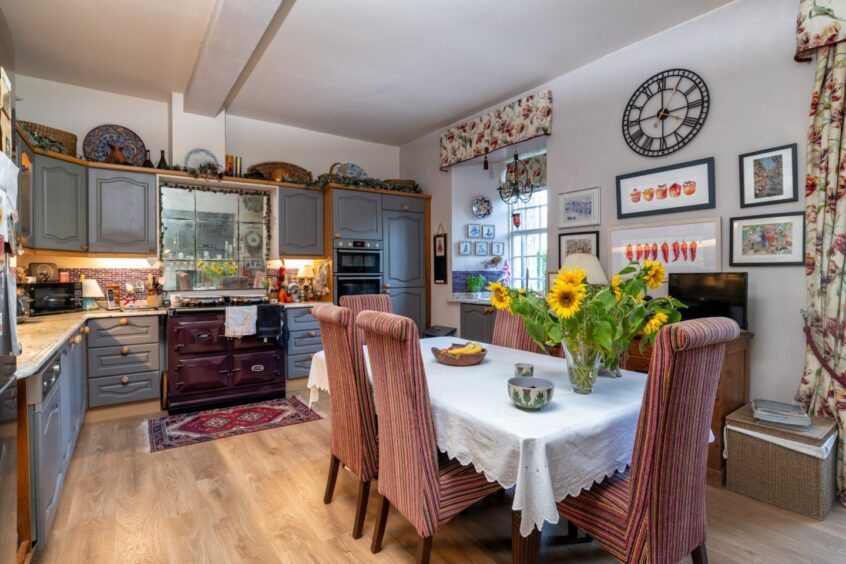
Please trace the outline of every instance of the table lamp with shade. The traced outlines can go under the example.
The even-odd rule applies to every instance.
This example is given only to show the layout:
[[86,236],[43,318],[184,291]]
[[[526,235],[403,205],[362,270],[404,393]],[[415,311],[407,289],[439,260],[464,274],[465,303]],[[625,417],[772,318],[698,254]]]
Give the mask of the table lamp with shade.
[[81,279],[82,285],[82,306],[84,310],[94,310],[99,309],[99,307],[96,300],[104,298],[104,294],[97,281],[93,279],[85,278]]
[[563,263],[562,268],[569,270],[579,268],[587,272],[586,282],[591,285],[604,285],[608,284],[608,279],[598,259],[595,255],[583,253],[568,254]]

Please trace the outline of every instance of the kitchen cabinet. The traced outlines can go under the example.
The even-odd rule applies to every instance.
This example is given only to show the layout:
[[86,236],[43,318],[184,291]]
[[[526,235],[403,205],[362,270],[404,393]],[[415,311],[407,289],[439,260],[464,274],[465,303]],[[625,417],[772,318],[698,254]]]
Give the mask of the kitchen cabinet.
[[425,215],[421,213],[398,211],[383,211],[384,282],[387,288],[421,288],[425,286]]
[[[18,167],[19,165],[17,207],[19,219],[17,226],[17,235],[21,246],[32,247],[32,228],[33,216],[32,199],[34,174],[33,167],[35,155],[16,132],[15,138],[18,149]],[[23,166],[26,161],[27,167]]]
[[321,335],[318,320],[311,315],[312,307],[291,307],[286,309],[286,316],[289,332],[289,336],[287,352],[287,380],[308,377],[312,360],[315,353],[323,348]]
[[90,252],[114,252],[118,253],[156,255],[158,241],[156,191],[156,178],[154,174],[133,173],[100,169],[90,169],[88,175],[88,242]]
[[461,303],[460,331],[460,336],[464,339],[485,343],[491,343],[493,335],[494,324],[496,317],[496,310],[490,306],[475,304]]
[[32,247],[38,249],[74,251],[88,251],[87,196],[87,169],[80,165],[44,156],[37,155],[33,163],[34,175],[32,198],[32,208],[33,230]]
[[62,466],[62,432],[60,386],[54,386],[43,399],[38,416],[33,451],[34,471],[31,475],[34,485],[31,492],[35,495],[34,514],[35,526],[34,531],[39,549],[45,547],[58,505],[64,481],[64,474]]
[[324,251],[323,213],[323,193],[318,191],[284,187],[279,187],[279,255],[322,256]]
[[392,304],[392,312],[412,319],[418,327],[418,331],[422,333],[425,328],[426,300],[426,295],[425,288],[391,288],[388,292],[391,298]]
[[381,240],[383,236],[382,213],[382,195],[377,193],[338,189],[332,189],[332,214],[334,238],[339,239],[372,240]]

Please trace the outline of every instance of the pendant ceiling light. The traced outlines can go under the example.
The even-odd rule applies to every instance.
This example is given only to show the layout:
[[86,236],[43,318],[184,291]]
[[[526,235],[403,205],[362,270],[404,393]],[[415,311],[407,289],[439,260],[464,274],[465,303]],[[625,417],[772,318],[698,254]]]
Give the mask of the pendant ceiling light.
[[532,183],[527,164],[519,159],[518,154],[515,153],[513,161],[506,167],[505,176],[497,189],[502,200],[509,205],[519,201],[525,203],[530,200],[535,187]]

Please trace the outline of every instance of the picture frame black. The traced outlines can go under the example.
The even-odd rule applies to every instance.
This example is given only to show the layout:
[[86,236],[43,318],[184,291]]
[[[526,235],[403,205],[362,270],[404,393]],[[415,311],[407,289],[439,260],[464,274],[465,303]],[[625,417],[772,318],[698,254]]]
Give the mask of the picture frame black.
[[[617,219],[623,219],[706,209],[712,209],[716,207],[715,168],[715,160],[713,156],[701,159],[654,168],[616,176],[616,187]],[[645,183],[648,176],[659,176],[673,171],[680,171],[684,169],[693,169],[704,165],[707,185],[705,192],[708,198],[703,202],[699,202],[688,205],[677,205],[661,208],[658,201],[676,202],[675,197],[667,198],[666,192],[664,197],[656,196],[656,203],[652,209],[645,209],[641,211],[624,211],[623,196],[624,184],[628,185],[642,177]],[[694,189],[698,189],[695,182]],[[674,182],[671,187],[677,185]],[[701,195],[697,199],[701,199]]]
[[[749,216],[733,217],[729,219],[729,262],[730,266],[739,266],[743,267],[758,266],[805,266],[805,237],[807,229],[804,210],[796,212],[774,213]],[[759,261],[741,260],[736,257],[736,250],[735,246],[737,242],[736,230],[736,225],[744,221],[781,218],[791,218],[789,217],[801,218],[801,232],[799,240],[801,241],[801,248],[795,254],[798,258],[792,260],[776,261]]]
[[[784,203],[796,202],[799,198],[798,169],[798,144],[794,143],[792,144],[784,145],[746,153],[739,155],[738,160],[740,195],[740,207],[745,208],[779,204]],[[746,161],[760,155],[790,151],[790,160],[792,172],[790,179],[792,183],[792,195],[782,198],[774,199],[770,198],[765,201],[747,201],[747,186]]]
[[559,251],[558,260],[558,269],[560,270],[566,257],[562,251],[562,244],[566,238],[577,236],[594,237],[594,254],[598,259],[600,255],[600,231],[595,231],[571,232],[559,233],[558,238],[558,247]]

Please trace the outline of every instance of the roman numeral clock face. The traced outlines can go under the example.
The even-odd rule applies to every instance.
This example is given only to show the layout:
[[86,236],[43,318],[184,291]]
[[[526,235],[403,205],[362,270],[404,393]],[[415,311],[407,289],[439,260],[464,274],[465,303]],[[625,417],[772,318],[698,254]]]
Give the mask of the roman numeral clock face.
[[701,77],[691,71],[683,69],[672,69],[657,74],[647,80],[634,92],[625,109],[622,122],[623,135],[630,148],[641,155],[655,157],[669,154],[678,150],[691,141],[699,131],[704,123],[709,109],[710,99],[707,87]]

